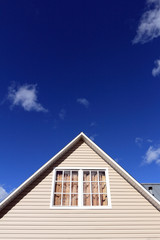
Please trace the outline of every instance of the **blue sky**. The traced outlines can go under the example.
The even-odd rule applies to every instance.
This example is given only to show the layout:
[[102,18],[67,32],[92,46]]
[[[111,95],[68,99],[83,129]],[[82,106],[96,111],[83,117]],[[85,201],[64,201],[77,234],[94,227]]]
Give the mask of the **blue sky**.
[[0,44],[0,136],[0,199],[17,187],[78,134],[82,131],[112,157],[134,177],[140,182],[160,182],[160,59],[160,0],[137,1],[120,0],[114,1],[37,1],[8,1],[0,2],[0,29],[1,33]]

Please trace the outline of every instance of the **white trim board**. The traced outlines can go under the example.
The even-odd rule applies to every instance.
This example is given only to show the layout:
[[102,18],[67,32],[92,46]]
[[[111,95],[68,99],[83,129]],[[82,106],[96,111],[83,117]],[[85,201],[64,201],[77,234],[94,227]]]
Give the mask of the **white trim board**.
[[139,183],[129,174],[118,164],[92,141],[82,132],[76,137],[60,151],[45,164],[30,177],[13,192],[5,199],[0,203],[0,211],[16,197],[21,192],[32,182],[37,178],[55,162],[81,139],[89,146],[100,156],[123,177],[139,192],[155,207],[159,210],[160,210],[160,202],[153,196]]

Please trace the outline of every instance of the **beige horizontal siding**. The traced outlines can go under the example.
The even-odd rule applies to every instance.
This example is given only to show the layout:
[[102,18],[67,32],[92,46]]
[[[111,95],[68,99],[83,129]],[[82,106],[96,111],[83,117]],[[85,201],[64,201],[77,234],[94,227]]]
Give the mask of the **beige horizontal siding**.
[[[45,240],[49,239],[60,240],[73,239],[80,240],[97,239],[118,240],[122,239],[129,240],[138,239],[145,240],[160,239],[160,212],[154,207],[121,176],[86,144],[81,142],[79,142],[76,146],[69,151],[61,158],[41,176],[37,179],[28,187],[13,201],[5,208],[1,214],[0,227],[0,239],[4,239],[11,240],[15,239],[30,240],[36,240],[41,239]],[[52,171],[55,166],[66,167],[86,167],[109,168],[109,174],[111,197],[112,209],[60,209],[50,209],[50,201],[52,182]]]

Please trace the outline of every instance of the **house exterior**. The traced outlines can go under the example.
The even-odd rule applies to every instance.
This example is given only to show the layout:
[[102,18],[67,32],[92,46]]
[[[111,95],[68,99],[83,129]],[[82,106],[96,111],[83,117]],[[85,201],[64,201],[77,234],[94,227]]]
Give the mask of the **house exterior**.
[[93,239],[122,240],[131,240],[135,239],[146,240],[160,239],[160,202],[122,168],[83,133],[81,133],[43,166],[0,204],[0,239],[9,240],[17,239],[26,240],[48,240],[52,239],[57,240],[66,240],[70,239],[83,240]]

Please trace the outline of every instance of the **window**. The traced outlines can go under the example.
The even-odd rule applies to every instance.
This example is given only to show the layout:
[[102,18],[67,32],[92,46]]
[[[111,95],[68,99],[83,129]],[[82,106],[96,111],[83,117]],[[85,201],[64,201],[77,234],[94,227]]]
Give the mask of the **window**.
[[102,208],[106,207],[107,208],[111,207],[110,198],[110,193],[109,184],[108,173],[107,169],[64,169],[58,168],[54,170],[53,183],[53,190],[51,198],[51,207],[60,208],[74,208],[79,207],[84,208],[89,207]]
[[57,170],[56,173],[55,183],[54,198],[54,205],[57,206],[78,206],[78,171],[64,170],[62,171]]

